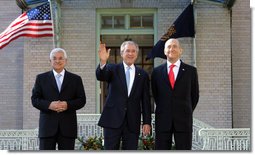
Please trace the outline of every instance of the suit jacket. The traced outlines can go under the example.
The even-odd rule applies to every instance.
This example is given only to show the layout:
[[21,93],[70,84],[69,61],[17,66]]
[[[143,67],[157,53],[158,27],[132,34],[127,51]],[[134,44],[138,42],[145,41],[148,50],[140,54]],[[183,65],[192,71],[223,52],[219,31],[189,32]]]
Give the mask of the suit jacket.
[[155,68],[152,73],[152,77],[151,82],[153,95],[155,100],[156,107],[155,114],[155,126],[156,132],[160,132],[169,131],[173,127],[178,131],[192,132],[193,112],[198,102],[199,98],[199,89],[197,71],[195,67],[186,64],[181,61],[179,71],[175,83],[174,89],[170,86],[170,82],[168,78],[167,67],[167,62]]
[[[85,106],[86,100],[85,91],[83,85],[81,77],[72,73],[65,71],[65,73],[60,93],[58,90],[56,81],[52,70],[41,74],[37,75],[34,87],[33,87],[31,99],[32,101],[32,105],[36,108],[40,110],[39,127],[39,137],[48,137],[53,136],[57,133],[59,129],[64,136],[76,138],[77,136],[77,123],[76,110],[80,109]],[[66,111],[58,113],[49,109],[48,108],[52,101],[59,101],[57,100],[63,101],[67,101],[68,107]]]
[[135,67],[135,76],[134,81],[129,97],[128,96],[127,86],[126,84],[124,67],[123,62],[119,64],[108,64],[101,70],[99,65],[96,70],[96,74],[97,80],[104,81],[108,82],[108,94],[104,108],[99,121],[98,125],[107,128],[119,128],[122,124],[125,118],[127,119],[129,129],[135,133],[140,133],[141,117],[141,113],[143,117],[143,124],[151,124],[151,110],[150,97],[149,90],[150,90],[148,74],[143,70],[141,68]]

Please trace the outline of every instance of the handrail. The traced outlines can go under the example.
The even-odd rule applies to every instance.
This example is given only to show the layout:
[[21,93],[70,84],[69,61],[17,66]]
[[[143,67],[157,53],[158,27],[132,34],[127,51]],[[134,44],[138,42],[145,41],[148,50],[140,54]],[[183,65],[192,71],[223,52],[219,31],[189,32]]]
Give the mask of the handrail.
[[204,129],[204,128],[199,131],[199,136],[203,138],[204,143],[203,148],[203,150],[232,150],[249,151],[250,149],[250,128],[242,128],[224,129],[226,128],[220,129]]
[[[209,125],[205,123],[194,118],[193,121],[193,131],[192,146],[192,150],[250,150],[250,129],[245,129],[241,128],[235,129],[216,129]],[[39,150],[38,129],[13,130],[0,130],[0,150]],[[100,114],[77,114],[78,128],[78,137],[82,137],[87,138],[96,136],[99,137],[103,137],[103,128],[99,127],[97,123],[100,117]],[[155,116],[152,114],[152,134],[154,135]],[[79,143],[76,143],[76,149],[80,148],[79,147]]]

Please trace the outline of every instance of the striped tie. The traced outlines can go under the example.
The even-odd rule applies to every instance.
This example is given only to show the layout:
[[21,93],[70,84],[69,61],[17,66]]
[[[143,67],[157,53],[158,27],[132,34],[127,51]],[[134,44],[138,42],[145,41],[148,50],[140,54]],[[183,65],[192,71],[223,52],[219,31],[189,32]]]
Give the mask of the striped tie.
[[61,83],[60,79],[62,75],[61,74],[57,74],[56,77],[57,84],[59,92],[60,92],[61,88]]
[[125,73],[126,77],[126,81],[128,93],[129,95],[129,91],[130,87],[129,89],[130,81],[130,71],[131,67],[128,66]]

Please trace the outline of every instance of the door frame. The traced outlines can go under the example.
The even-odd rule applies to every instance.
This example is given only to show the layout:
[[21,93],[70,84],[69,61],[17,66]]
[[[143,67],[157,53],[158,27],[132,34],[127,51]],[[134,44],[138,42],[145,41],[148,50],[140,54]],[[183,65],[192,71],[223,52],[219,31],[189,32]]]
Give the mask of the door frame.
[[[157,28],[158,24],[157,19],[157,9],[96,9],[96,48],[95,46],[96,52],[95,51],[96,57],[96,62],[95,66],[97,67],[99,63],[98,53],[100,41],[100,36],[103,35],[139,35],[150,34],[154,36],[154,45],[157,41]],[[141,28],[143,29],[133,29],[129,28],[130,23],[129,20],[129,15],[143,15],[145,14],[153,14],[153,28],[151,29]],[[124,15],[125,17],[125,28],[123,29],[101,29],[101,19],[102,15],[112,15],[110,16],[119,15]],[[100,113],[101,106],[100,103],[100,99],[102,91],[100,88],[100,81],[96,81],[96,96],[96,113]]]

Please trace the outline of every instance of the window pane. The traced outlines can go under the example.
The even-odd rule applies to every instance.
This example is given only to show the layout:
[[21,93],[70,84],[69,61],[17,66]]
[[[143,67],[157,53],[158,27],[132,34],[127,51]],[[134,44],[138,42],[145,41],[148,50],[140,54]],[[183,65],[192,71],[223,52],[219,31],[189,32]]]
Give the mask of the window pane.
[[124,28],[124,16],[114,16],[114,28]]
[[142,68],[142,65],[138,65],[136,64],[137,67]]
[[139,51],[138,56],[136,62],[136,64],[142,64],[142,51]]
[[143,68],[150,76],[153,70],[153,65],[144,65]]
[[102,16],[102,28],[112,28],[112,16]]
[[110,63],[115,63],[115,59],[116,55],[115,57],[116,51],[115,49],[114,49],[110,51],[110,55],[108,61]]
[[120,49],[119,48],[117,49],[116,50],[117,62],[115,63],[119,63],[122,62],[122,58],[120,54]]
[[153,16],[151,15],[147,16],[143,16],[142,19],[142,26],[147,28],[150,27],[148,28],[153,28]]
[[152,48],[144,48],[143,51],[143,63],[146,64],[153,64],[153,63],[152,59],[146,60],[146,58],[149,53],[150,51],[151,53]]
[[130,27],[132,28],[137,27],[141,27],[141,16],[131,16],[130,19]]

